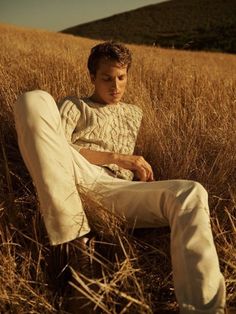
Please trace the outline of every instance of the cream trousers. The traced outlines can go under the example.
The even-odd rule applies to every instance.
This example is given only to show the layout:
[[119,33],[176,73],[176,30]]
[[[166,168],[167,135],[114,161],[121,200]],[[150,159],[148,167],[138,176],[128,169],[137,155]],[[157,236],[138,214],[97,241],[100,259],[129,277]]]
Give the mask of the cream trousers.
[[90,229],[77,189],[78,185],[86,187],[103,196],[104,202],[118,213],[125,215],[128,223],[137,227],[157,227],[169,225],[171,229],[171,254],[175,292],[180,308],[180,313],[198,313],[219,314],[224,313],[225,301],[225,288],[224,279],[219,268],[219,263],[214,243],[210,224],[207,193],[203,186],[195,181],[181,180],[156,181],[152,182],[140,182],[128,181],[116,178],[102,167],[91,164],[76,150],[67,142],[61,124],[60,115],[56,104],[51,95],[44,91],[37,90],[23,94],[14,105],[14,114],[19,146],[22,156],[35,184],[39,199],[40,207],[51,244],[55,245],[69,241],[88,233]]

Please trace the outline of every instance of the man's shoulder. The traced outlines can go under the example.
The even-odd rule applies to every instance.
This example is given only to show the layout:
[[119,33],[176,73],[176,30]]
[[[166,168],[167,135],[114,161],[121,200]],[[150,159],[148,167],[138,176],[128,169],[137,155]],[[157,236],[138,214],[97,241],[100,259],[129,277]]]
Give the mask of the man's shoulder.
[[67,96],[65,97],[59,101],[57,105],[59,110],[60,111],[67,108],[71,108],[73,107],[75,111],[79,110],[80,111],[85,111],[88,106],[84,100],[83,98],[80,98],[76,96]]
[[120,103],[130,110],[135,113],[142,116],[143,115],[143,111],[141,107],[135,104],[128,103],[122,102]]
[[81,99],[79,97],[75,96],[65,96],[65,97],[61,99],[58,103],[58,106],[59,108],[67,103],[72,103],[79,106],[81,102]]

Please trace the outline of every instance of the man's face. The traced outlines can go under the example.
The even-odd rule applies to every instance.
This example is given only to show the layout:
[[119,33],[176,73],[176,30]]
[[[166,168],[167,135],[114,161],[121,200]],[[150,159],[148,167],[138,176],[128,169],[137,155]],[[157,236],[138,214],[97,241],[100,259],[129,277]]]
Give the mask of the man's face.
[[101,59],[99,63],[96,75],[90,74],[91,81],[95,88],[94,93],[92,97],[94,101],[105,104],[109,104],[118,103],[121,99],[125,91],[126,86],[127,82],[127,66],[121,66],[118,62]]

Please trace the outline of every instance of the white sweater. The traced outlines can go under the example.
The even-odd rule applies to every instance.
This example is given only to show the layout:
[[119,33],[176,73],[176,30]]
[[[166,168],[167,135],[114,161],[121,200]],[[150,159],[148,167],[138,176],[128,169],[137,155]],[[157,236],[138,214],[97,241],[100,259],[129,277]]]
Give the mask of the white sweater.
[[[121,102],[117,104],[105,105],[92,102],[89,98],[79,99],[75,97],[67,97],[59,105],[59,109],[63,127],[67,141],[78,151],[82,148],[88,148],[92,150],[101,151],[114,152],[124,154],[133,154],[136,140],[142,117],[142,109],[134,105],[132,105]],[[122,168],[115,164],[106,164],[101,165],[108,168],[116,175],[116,177],[128,180],[133,180],[133,172],[129,170]]]

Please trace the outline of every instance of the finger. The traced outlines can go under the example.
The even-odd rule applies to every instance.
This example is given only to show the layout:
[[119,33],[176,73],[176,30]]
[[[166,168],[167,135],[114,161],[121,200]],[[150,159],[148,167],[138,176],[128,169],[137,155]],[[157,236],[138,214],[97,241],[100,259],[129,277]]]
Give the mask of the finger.
[[142,161],[141,159],[142,163],[140,162],[136,164],[136,169],[140,174],[140,180],[143,181],[148,181],[153,180],[153,173],[151,165],[143,159]]
[[150,180],[153,181],[155,180],[153,171],[151,165],[149,169],[150,173]]
[[144,169],[146,176],[145,174],[146,180],[144,181],[154,181],[154,175],[151,167],[148,163],[148,166],[144,165],[146,166],[142,168]]
[[146,164],[144,168],[146,172],[146,175],[147,181],[153,181],[154,179],[154,177],[152,169],[150,165],[148,164],[147,166]]
[[147,175],[145,169],[140,167],[138,170],[140,181],[142,181],[146,182],[147,180]]
[[155,181],[153,175],[151,175],[149,176],[147,181],[152,182],[150,181]]
[[147,180],[151,182],[152,181],[156,181],[153,175]]

